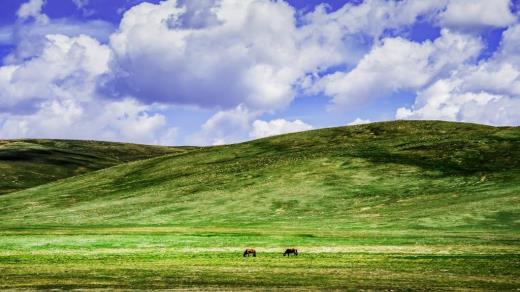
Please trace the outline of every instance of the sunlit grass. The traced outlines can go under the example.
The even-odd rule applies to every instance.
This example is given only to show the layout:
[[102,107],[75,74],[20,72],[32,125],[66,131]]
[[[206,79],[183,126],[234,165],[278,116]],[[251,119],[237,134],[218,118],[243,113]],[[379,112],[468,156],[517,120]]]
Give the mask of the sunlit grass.
[[[18,192],[0,196],[0,288],[133,288],[262,289],[284,288],[333,289],[511,289],[520,287],[520,128],[498,128],[460,123],[399,121],[313,131],[274,137],[235,145],[201,148],[127,163]],[[298,257],[284,258],[281,252],[288,247],[297,247],[302,253]],[[258,258],[244,259],[240,252],[249,247],[257,248]]]

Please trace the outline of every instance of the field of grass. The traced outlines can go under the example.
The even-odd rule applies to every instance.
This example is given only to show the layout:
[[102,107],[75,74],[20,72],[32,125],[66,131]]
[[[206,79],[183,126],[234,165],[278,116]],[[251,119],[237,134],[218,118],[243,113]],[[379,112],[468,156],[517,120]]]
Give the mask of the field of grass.
[[118,143],[91,141],[55,140],[0,140],[0,195],[11,192],[18,191],[64,178],[69,177],[131,161],[144,159],[167,154],[181,152],[189,149]]
[[[52,228],[3,230],[0,241],[0,289],[11,288],[63,289],[86,288],[136,289],[145,288],[188,288],[197,290],[300,289],[426,289],[442,290],[449,289],[495,290],[518,289],[520,285],[520,254],[518,248],[518,237],[505,233],[490,234],[477,232],[379,231],[359,231],[306,234],[285,230],[264,230],[217,228],[185,228],[161,227],[116,228],[84,227],[71,229]],[[300,256],[282,257],[283,247],[299,244]],[[257,257],[244,258],[241,253],[244,246],[257,246]]]
[[[319,130],[273,137],[234,145],[197,148],[127,163],[0,196],[0,288],[177,288],[238,290],[283,288],[314,289],[472,289],[491,290],[520,289],[520,136],[520,128],[499,128],[470,124],[422,121],[399,121]],[[288,247],[297,247],[301,253],[298,257],[282,257],[282,251]],[[243,258],[241,252],[248,247],[257,248],[257,258]]]

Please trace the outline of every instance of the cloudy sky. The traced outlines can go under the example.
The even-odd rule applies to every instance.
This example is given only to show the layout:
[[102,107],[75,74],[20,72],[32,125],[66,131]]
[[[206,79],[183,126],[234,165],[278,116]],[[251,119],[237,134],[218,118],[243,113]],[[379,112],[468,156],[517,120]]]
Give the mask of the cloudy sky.
[[164,1],[116,0],[0,0],[0,139],[25,138],[54,138],[89,139],[172,145],[207,145],[237,142],[276,134],[317,128],[395,119],[429,119],[474,122],[493,125],[520,125],[520,0],[354,0],[350,1],[312,0],[271,1],[267,0],[168,0]]

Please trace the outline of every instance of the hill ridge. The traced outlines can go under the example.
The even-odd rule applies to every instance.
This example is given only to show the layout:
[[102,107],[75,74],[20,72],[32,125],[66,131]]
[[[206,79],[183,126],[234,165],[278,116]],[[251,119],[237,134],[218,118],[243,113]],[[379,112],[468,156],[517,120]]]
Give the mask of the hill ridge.
[[518,216],[520,164],[520,127],[493,127],[470,124],[424,121],[397,121],[391,122],[322,129],[277,136],[231,145],[204,147],[177,155],[162,155],[147,160],[131,162],[0,197],[0,226],[15,225],[21,222],[30,225],[68,224],[73,225],[111,225],[228,226],[240,223],[252,226],[286,226],[316,228],[320,223],[327,222],[335,228],[354,228],[371,225],[375,228],[394,228],[401,225],[405,228],[499,228],[516,231],[520,225]]
[[191,148],[153,146],[113,142],[52,139],[15,139],[13,140],[0,140],[0,195],[25,189],[60,179],[115,165],[129,161],[171,153],[186,151]]

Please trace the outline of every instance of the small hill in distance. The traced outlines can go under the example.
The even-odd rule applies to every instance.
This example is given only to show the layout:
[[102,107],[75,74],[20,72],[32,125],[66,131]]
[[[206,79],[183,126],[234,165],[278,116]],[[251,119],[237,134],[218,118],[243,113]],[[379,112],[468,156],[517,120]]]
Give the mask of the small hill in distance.
[[167,154],[185,152],[187,148],[164,147],[132,144],[92,141],[58,140],[33,139],[24,140],[0,140],[0,195],[29,188],[64,178],[73,176],[131,161],[145,159]]

